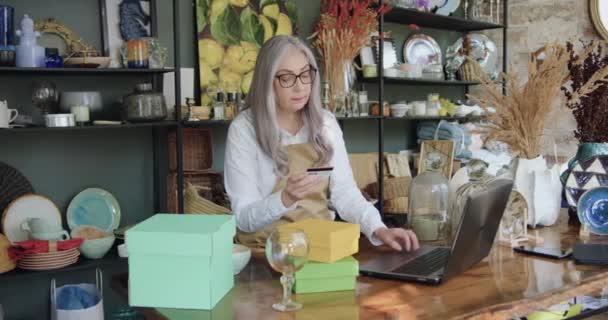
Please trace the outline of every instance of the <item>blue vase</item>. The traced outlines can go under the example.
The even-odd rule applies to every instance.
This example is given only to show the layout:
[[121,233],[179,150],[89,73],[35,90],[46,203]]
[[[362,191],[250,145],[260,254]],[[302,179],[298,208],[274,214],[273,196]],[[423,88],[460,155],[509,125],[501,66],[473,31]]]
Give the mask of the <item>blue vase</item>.
[[10,46],[14,45],[14,33],[15,35],[14,26],[14,8],[10,6],[4,5],[0,5],[0,49],[8,48]]

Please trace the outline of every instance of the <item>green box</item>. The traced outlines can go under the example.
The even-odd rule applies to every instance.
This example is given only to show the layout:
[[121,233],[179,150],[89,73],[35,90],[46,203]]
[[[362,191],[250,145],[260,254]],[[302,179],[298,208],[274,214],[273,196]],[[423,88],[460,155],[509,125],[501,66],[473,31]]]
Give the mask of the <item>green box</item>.
[[234,285],[234,278],[232,270],[232,258],[233,238],[236,232],[234,216],[227,215],[157,214],[135,226],[126,232],[126,241],[129,253],[129,302],[131,306],[146,307],[210,310],[227,294]]
[[307,263],[300,271],[296,272],[295,279],[294,292],[299,293],[312,293],[338,291],[351,290],[356,290],[356,278],[359,273],[359,265],[357,260],[350,256],[333,263],[324,263],[311,261]]

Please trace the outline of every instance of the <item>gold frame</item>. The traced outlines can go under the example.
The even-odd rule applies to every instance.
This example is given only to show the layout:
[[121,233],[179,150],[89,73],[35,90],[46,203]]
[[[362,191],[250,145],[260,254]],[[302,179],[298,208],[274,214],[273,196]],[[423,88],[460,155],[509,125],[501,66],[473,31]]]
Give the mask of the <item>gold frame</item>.
[[603,25],[601,19],[599,15],[599,9],[600,1],[603,1],[601,0],[589,0],[589,9],[590,11],[591,19],[596,30],[601,36],[604,40],[608,40],[608,27]]
[[48,33],[55,34],[62,38],[66,43],[68,52],[67,53],[68,56],[85,56],[92,57],[99,56],[99,52],[81,38],[73,31],[69,27],[53,18],[36,21],[34,28],[41,33]]

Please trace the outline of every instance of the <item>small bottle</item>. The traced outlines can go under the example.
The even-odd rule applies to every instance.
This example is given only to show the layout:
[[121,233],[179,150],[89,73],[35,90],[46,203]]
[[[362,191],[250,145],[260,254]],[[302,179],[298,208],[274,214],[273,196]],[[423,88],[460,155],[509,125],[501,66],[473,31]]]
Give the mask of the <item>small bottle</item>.
[[230,91],[227,95],[225,106],[225,119],[230,120],[234,119],[236,110],[237,109],[235,97],[235,93],[231,92]]
[[223,92],[218,92],[216,96],[216,99],[213,106],[213,112],[214,114],[213,119],[216,120],[224,120],[225,118],[224,113],[225,105],[224,100],[224,96]]
[[236,93],[237,97],[237,111],[236,109],[237,114],[238,114],[246,109],[246,103],[245,99],[242,94],[243,93],[238,92]]
[[330,110],[330,87],[328,82],[324,82],[323,84],[322,101],[322,107],[327,110]]
[[362,117],[366,117],[369,115],[368,110],[369,110],[368,101],[367,91],[364,91],[363,88],[358,93],[358,99],[360,115]]
[[59,52],[57,48],[46,48],[45,51],[45,66],[48,68],[62,68],[63,66],[63,59],[59,54]]

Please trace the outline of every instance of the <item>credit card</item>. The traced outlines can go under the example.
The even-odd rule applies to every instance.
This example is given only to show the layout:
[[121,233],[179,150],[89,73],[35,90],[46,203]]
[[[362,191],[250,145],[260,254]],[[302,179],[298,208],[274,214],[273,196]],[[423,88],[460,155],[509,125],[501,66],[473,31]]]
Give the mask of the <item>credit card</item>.
[[316,168],[311,168],[307,169],[307,174],[311,175],[324,176],[330,176],[332,171],[333,171],[333,167],[320,167]]

